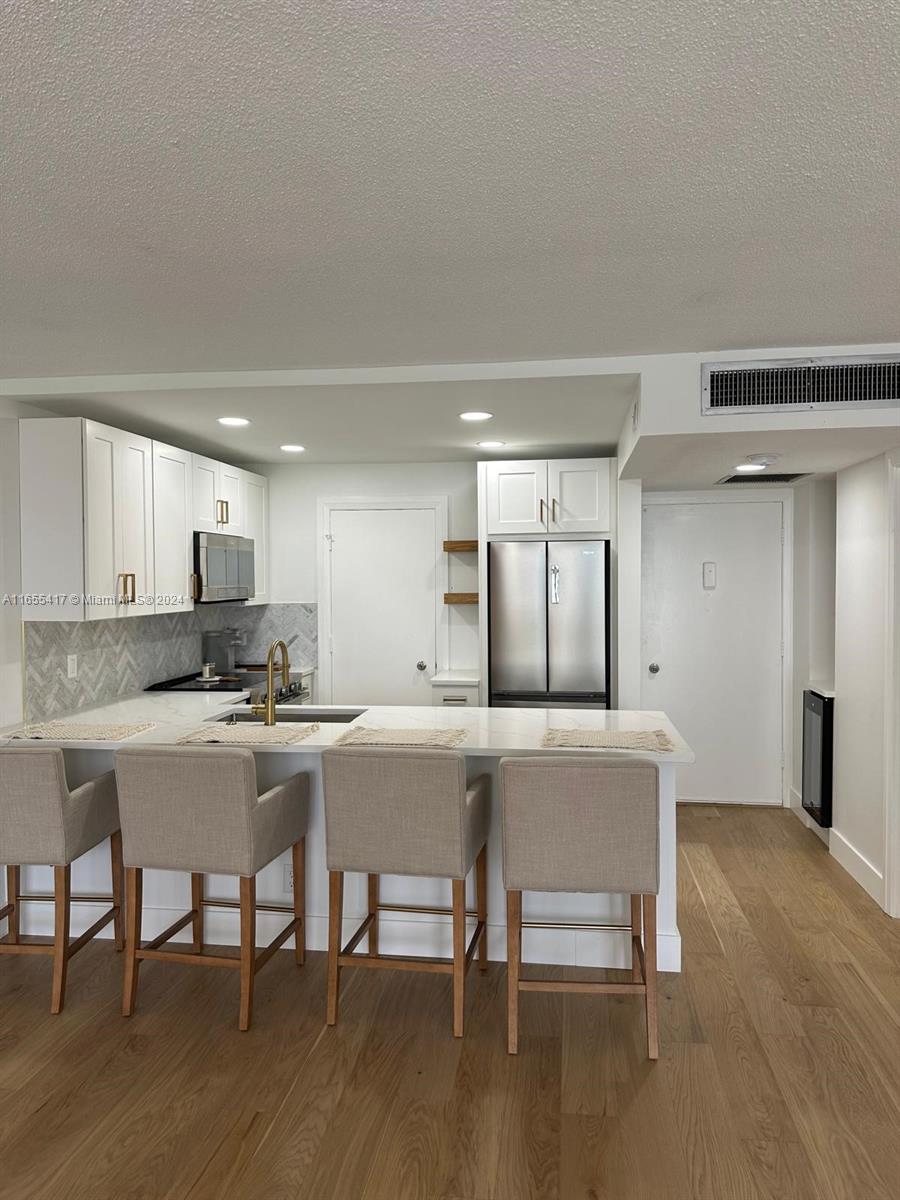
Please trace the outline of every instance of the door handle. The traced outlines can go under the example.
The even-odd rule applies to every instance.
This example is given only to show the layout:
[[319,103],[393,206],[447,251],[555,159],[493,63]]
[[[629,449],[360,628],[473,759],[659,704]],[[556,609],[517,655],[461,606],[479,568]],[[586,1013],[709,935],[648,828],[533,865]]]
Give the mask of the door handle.
[[131,580],[130,589],[130,596],[129,603],[133,604],[136,603],[136,573],[128,573],[126,578]]
[[655,662],[651,662],[648,667],[649,672],[654,675],[658,674],[660,670],[659,664]]
[[216,524],[223,524],[223,501],[219,500],[215,500],[216,516]]
[[540,523],[547,525],[547,518],[545,515],[545,511],[547,507],[545,500],[541,497],[539,502],[540,506]]
[[119,581],[121,581],[121,593],[119,594],[117,602],[120,603],[125,604],[129,603],[128,584],[128,575],[125,573],[119,573],[117,576],[117,586]]
[[550,604],[559,604],[559,582],[560,570],[557,564],[551,565],[551,593]]
[[224,511],[224,519],[223,524],[230,524],[230,501],[226,500],[223,501]]
[[557,512],[558,502],[556,498],[554,497],[551,504],[551,509],[552,519],[554,523],[559,524],[558,519]]
[[427,663],[423,660],[419,660],[416,665],[417,670],[421,672],[425,671],[427,668]]

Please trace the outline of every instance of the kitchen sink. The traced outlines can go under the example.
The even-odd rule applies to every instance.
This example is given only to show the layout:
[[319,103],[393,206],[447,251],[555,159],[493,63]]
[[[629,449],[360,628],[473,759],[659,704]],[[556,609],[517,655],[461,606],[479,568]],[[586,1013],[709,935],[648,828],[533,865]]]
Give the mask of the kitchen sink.
[[[313,709],[296,709],[278,710],[276,714],[276,724],[297,723],[348,723],[364,713],[365,709],[353,709],[337,711],[317,711]],[[231,724],[247,723],[264,724],[264,718],[247,711],[235,711],[216,718],[216,722]]]

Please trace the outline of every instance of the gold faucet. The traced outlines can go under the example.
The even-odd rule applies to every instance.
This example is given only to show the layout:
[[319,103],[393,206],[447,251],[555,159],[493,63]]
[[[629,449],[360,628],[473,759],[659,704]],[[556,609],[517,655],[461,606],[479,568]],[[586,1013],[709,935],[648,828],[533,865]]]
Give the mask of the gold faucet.
[[275,667],[275,656],[280,648],[281,656],[281,662],[280,666],[283,686],[290,687],[290,667],[287,644],[281,639],[275,639],[268,650],[266,671],[267,685],[266,699],[264,704],[254,703],[250,706],[254,716],[264,716],[266,726],[274,726],[276,722],[276,702],[274,681]]

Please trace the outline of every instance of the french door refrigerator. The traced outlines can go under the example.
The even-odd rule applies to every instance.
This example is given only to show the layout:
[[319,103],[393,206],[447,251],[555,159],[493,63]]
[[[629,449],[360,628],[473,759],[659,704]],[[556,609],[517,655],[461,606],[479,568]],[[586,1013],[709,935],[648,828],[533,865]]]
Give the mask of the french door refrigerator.
[[498,542],[489,543],[488,583],[489,599],[489,673],[491,705],[515,707],[608,707],[609,617],[609,543],[605,540],[588,541]]

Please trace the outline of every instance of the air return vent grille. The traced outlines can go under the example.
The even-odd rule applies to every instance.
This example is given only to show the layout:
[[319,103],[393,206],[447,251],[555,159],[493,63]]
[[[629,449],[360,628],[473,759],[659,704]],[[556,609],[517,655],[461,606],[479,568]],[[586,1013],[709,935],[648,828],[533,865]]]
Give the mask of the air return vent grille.
[[769,411],[798,409],[827,409],[841,406],[870,407],[888,406],[900,403],[900,357],[872,356],[865,358],[845,358],[715,363],[702,364],[702,409],[704,413]]
[[754,474],[742,473],[725,476],[717,481],[717,485],[785,485],[807,477],[808,471],[798,473],[788,473]]

